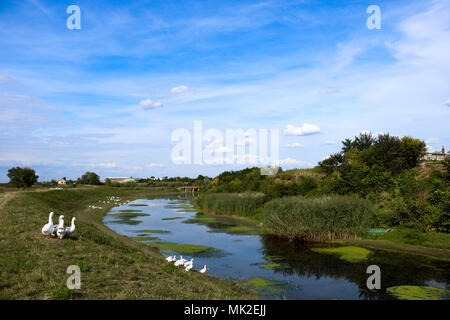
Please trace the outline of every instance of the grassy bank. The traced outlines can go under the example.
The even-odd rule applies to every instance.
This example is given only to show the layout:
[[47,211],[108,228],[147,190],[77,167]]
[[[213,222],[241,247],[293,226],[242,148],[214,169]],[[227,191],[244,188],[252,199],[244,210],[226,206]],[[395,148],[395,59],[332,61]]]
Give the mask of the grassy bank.
[[[169,265],[158,251],[129,238],[117,234],[102,224],[102,219],[111,204],[102,204],[102,209],[90,209],[88,205],[99,205],[99,200],[104,200],[109,196],[119,196],[122,200],[153,196],[167,192],[167,190],[151,188],[117,188],[101,186],[37,192],[16,192],[0,205],[0,299],[196,299],[245,299],[256,298],[251,293],[242,290],[232,283],[195,272],[187,272]],[[75,215],[77,218],[77,229],[73,237],[63,240],[46,237],[41,234],[41,228],[48,220],[49,211],[54,211],[56,217],[63,213],[67,222]],[[69,291],[66,287],[67,275],[66,270],[69,265],[78,265],[81,270],[81,289]],[[5,200],[7,192],[1,196]]]

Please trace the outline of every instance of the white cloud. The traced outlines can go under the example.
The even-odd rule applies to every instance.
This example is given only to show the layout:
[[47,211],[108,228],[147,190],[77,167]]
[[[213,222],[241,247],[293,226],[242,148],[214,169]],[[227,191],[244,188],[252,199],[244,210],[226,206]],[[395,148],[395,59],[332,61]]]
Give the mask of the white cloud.
[[93,167],[110,168],[115,168],[119,166],[114,162],[110,162],[112,163],[104,163],[92,164],[89,166]]
[[305,146],[300,143],[296,142],[293,143],[289,144],[287,144],[283,147],[290,148],[301,148]]
[[278,161],[277,164],[281,166],[282,165],[300,165],[305,166],[312,167],[315,165],[311,163],[306,161],[294,159],[289,157],[285,159],[283,159]]
[[440,142],[440,139],[435,137],[430,137],[432,138],[429,138],[425,141],[427,145],[428,144],[435,144]]
[[152,168],[155,167],[164,167],[164,164],[156,163],[148,163],[150,164],[146,164],[146,167]]
[[306,135],[315,134],[320,132],[320,127],[316,125],[312,124],[304,123],[301,127],[297,127],[293,125],[288,124],[284,132],[285,135],[294,135],[299,136]]
[[180,85],[180,86],[172,88],[171,91],[172,94],[176,94],[185,92],[189,90],[190,90],[190,88],[184,85]]
[[450,107],[450,99],[448,99],[444,104]]
[[333,145],[338,143],[338,141],[334,140],[328,140],[323,143],[326,145]]
[[149,99],[144,99],[146,100],[141,100],[140,103],[139,103],[142,108],[146,110],[151,109],[162,107],[164,105],[160,102],[156,102],[158,101],[153,102],[153,101]]

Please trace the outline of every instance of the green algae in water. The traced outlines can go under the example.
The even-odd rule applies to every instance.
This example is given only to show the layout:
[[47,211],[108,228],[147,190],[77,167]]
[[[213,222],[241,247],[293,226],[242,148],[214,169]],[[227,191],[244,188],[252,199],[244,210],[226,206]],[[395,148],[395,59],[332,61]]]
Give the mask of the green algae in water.
[[370,250],[364,248],[353,246],[343,246],[345,247],[327,248],[312,248],[311,250],[315,252],[326,254],[333,254],[337,255],[341,259],[350,262],[357,262],[366,260],[371,252]]
[[276,284],[276,282],[265,278],[261,278],[259,277],[257,278],[253,278],[244,282],[243,285],[249,287],[258,288],[262,288],[266,287],[270,285]]
[[326,243],[337,244],[346,244],[346,241],[340,240],[335,240],[333,241],[325,241]]
[[225,230],[225,232],[231,234],[250,235],[258,235],[264,233],[263,230],[257,228],[245,226],[230,226],[232,227],[227,227]]
[[157,238],[159,237],[145,236],[140,236],[136,237],[133,237],[131,238],[137,241],[151,241],[159,239]]
[[121,213],[109,214],[110,216],[125,217],[131,217],[146,216],[150,216],[150,214],[141,213],[129,212],[125,212]]
[[399,286],[391,287],[387,288],[387,292],[395,297],[399,299],[406,300],[446,300],[450,299],[450,291],[443,289],[434,287],[424,286],[410,286],[406,285],[404,286]]
[[253,278],[246,281],[242,283],[244,287],[255,289],[258,293],[264,296],[270,296],[279,295],[277,296],[283,295],[286,291],[294,288],[294,286],[289,286],[288,282],[282,281],[277,281],[265,278],[257,277],[258,278]]
[[183,221],[183,223],[192,224],[197,223],[204,224],[213,223],[217,222],[217,219],[215,217],[209,216],[201,215],[194,218],[189,219],[185,221]]
[[111,221],[111,223],[126,224],[135,225],[140,223],[143,221],[135,220],[119,220],[115,221]]
[[170,233],[170,231],[164,230],[158,230],[148,229],[144,229],[146,230],[141,230],[138,232],[154,233]]
[[181,244],[170,242],[152,242],[150,245],[164,251],[171,251],[176,252],[182,254],[199,254],[212,253],[210,254],[217,253],[221,253],[219,249],[207,246],[187,244]]
[[263,268],[269,270],[277,268],[281,268],[281,264],[275,263],[261,263],[263,264],[258,264]]
[[119,212],[126,213],[135,213],[142,212],[142,210],[130,209],[122,209],[124,210],[119,210]]
[[167,218],[162,218],[162,220],[173,220],[182,219],[185,217],[171,217]]

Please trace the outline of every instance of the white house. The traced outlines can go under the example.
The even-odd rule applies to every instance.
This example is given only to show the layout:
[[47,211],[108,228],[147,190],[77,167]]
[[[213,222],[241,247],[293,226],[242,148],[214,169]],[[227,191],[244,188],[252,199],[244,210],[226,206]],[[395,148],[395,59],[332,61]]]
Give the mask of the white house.
[[60,185],[66,185],[67,183],[66,178],[65,177],[57,181],[57,184]]

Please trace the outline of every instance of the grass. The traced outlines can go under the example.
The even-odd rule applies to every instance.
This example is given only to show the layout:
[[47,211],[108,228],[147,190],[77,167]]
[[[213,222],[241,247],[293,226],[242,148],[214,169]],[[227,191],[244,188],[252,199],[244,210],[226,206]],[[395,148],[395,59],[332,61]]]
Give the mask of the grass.
[[[169,270],[163,255],[157,250],[147,245],[126,237],[119,235],[104,225],[102,219],[110,208],[106,206],[101,210],[92,210],[87,207],[109,196],[119,196],[123,201],[166,194],[172,190],[158,188],[91,186],[53,191],[44,190],[32,191],[18,191],[6,202],[0,203],[0,299],[186,299],[256,299],[254,294],[240,288],[235,283],[192,272],[188,273],[183,270]],[[47,222],[49,211],[54,211],[56,215],[63,214],[68,221],[75,215],[77,229],[71,238],[62,240],[43,236],[40,229]],[[66,291],[66,281],[69,276],[66,271],[69,265],[78,265],[81,270],[81,290]]]
[[312,251],[324,254],[330,254],[337,255],[339,258],[348,262],[359,262],[363,261],[367,259],[371,252],[370,250],[364,248],[353,246],[343,246],[345,247],[327,248],[315,248],[311,249]]
[[170,217],[166,218],[162,218],[162,220],[173,220],[182,219],[185,217]]
[[402,286],[391,287],[387,288],[387,292],[397,298],[403,300],[446,300],[450,299],[450,291],[443,289],[434,287],[424,286],[410,286],[406,285]]
[[345,196],[326,196],[314,198],[307,198],[299,196],[275,199],[265,204],[264,209],[265,221],[264,223],[265,227],[275,234],[292,239],[297,239],[307,241],[329,241],[353,239],[357,238],[366,232],[370,225],[374,212],[369,201],[363,199]]
[[450,249],[450,234],[431,232],[423,233],[413,229],[397,228],[390,232],[381,235],[377,235],[367,236],[366,239],[377,240],[382,240],[411,245],[418,245],[426,247],[438,248],[443,249]]

